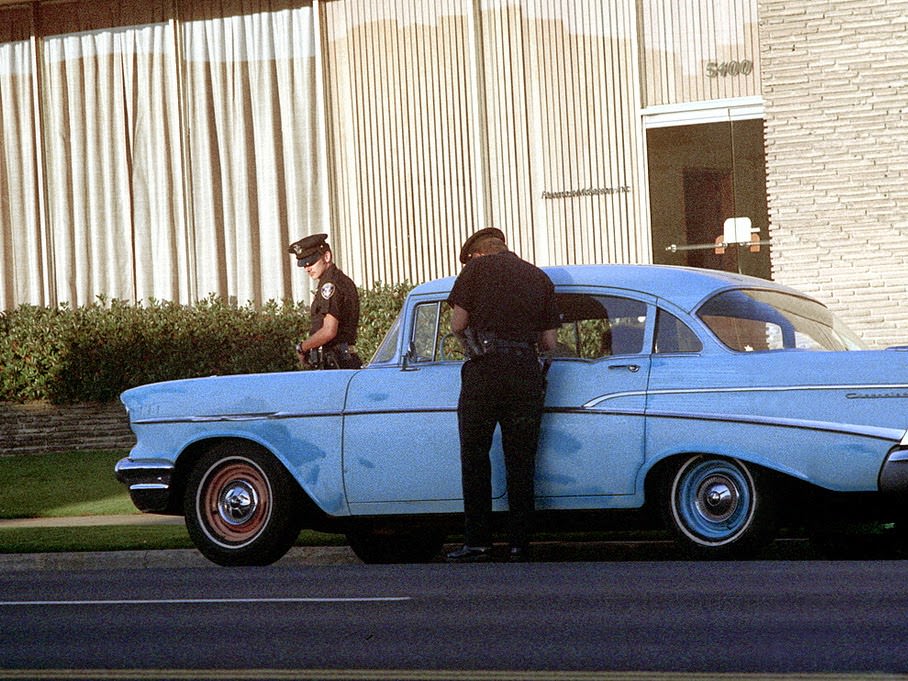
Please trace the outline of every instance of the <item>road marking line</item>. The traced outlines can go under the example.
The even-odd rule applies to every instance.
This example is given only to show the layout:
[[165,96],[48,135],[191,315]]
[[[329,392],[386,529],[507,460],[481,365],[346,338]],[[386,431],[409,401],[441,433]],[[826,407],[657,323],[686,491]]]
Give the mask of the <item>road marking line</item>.
[[260,669],[77,669],[5,670],[0,667],[0,679],[31,679],[77,681],[148,681],[161,679],[205,681],[275,681],[284,679],[298,681],[869,681],[906,680],[905,674],[831,672],[790,673],[656,672],[582,671],[509,671],[487,670],[426,670]]
[[410,601],[413,597],[355,597],[343,598],[321,597],[312,597],[308,598],[212,598],[190,599],[158,599],[58,600],[0,601],[0,607],[31,606],[82,606],[105,605],[142,605],[165,604],[244,604],[267,603],[358,603],[381,602],[395,602]]

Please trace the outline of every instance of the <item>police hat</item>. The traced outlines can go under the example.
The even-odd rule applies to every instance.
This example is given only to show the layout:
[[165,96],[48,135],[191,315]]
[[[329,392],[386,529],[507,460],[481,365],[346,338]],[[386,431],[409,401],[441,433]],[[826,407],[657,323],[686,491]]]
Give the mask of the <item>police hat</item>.
[[326,242],[327,234],[322,233],[308,236],[300,240],[293,243],[289,246],[289,252],[297,257],[297,265],[300,267],[307,267],[313,264],[326,252],[331,249]]
[[500,229],[494,228],[484,228],[471,235],[464,243],[460,252],[459,259],[462,264],[466,264],[469,260],[473,252],[473,248],[478,241],[485,238],[499,238],[502,242],[506,242],[505,235]]

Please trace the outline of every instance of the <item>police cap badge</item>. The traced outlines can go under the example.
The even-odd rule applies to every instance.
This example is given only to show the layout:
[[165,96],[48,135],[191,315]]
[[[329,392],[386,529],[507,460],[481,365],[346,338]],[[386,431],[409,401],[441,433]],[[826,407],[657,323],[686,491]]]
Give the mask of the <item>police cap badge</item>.
[[321,233],[307,236],[293,243],[289,247],[289,253],[294,254],[297,259],[297,265],[300,267],[307,267],[313,264],[326,252],[331,249],[326,242],[327,234]]

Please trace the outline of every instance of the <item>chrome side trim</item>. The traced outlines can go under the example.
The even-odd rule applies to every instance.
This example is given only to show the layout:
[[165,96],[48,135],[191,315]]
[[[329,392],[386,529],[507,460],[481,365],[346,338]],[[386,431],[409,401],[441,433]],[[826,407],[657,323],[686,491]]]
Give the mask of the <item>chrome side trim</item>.
[[243,422],[250,421],[322,417],[343,416],[342,412],[333,411],[331,412],[270,412],[216,415],[198,415],[163,417],[153,417],[133,420],[132,424],[139,425],[183,423]]
[[[908,390],[908,384],[876,384],[860,385],[846,384],[844,385],[803,385],[748,387],[696,388],[692,389],[688,388],[632,391],[613,393],[600,396],[586,402],[582,407],[591,409],[605,401],[627,397],[650,396],[662,395],[752,393],[767,393],[842,390],[848,390],[850,394],[844,395],[848,399],[854,399],[878,396],[863,396],[856,394],[856,391],[867,390]],[[908,398],[908,392],[904,393],[879,395],[883,397],[903,397]]]
[[904,430],[859,424],[852,424],[804,419],[733,414],[701,414],[650,410],[646,412],[647,418],[657,418],[706,421],[800,429],[842,434],[896,442],[903,437]]

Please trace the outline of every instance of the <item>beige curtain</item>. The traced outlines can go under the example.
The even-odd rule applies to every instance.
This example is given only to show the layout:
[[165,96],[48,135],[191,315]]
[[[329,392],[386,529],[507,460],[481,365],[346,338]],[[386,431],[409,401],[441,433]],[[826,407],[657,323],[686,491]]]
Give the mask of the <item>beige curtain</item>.
[[[142,67],[159,59],[158,71],[149,75],[167,83],[166,51],[174,52],[166,39],[163,7],[147,2],[133,6],[119,5],[120,17],[107,16],[97,5],[79,2],[54,4],[42,9],[41,24],[54,33],[43,36],[43,98],[48,220],[56,298],[81,305],[99,294],[128,299],[139,298],[138,257],[148,252],[148,234],[153,220],[173,218],[175,212],[170,205],[159,216],[153,207],[173,200],[172,194],[156,192],[154,179],[165,176],[164,169],[144,153],[150,143],[166,148],[169,136],[147,117],[153,101],[167,102],[166,84],[158,88]],[[150,289],[147,275],[142,277],[142,293],[171,298],[176,288],[168,285],[160,294]],[[171,253],[162,249],[159,256],[166,262],[171,261]],[[154,55],[156,43],[162,54]],[[120,26],[122,22],[141,25]]]
[[328,230],[324,122],[319,115],[315,17],[309,2],[182,2],[178,0],[126,0],[99,3],[82,0],[0,8],[0,262],[3,268],[0,301],[3,310],[21,304],[91,303],[97,296],[137,301],[154,298],[190,302],[211,294],[243,302],[308,296],[306,278],[293,270],[286,245],[306,234]]
[[236,1],[194,2],[182,19],[185,50],[185,79],[189,141],[194,247],[200,295],[210,291],[229,292],[243,302],[261,303],[269,298],[304,297],[308,284],[304,273],[293,271],[287,245],[311,232],[327,231],[327,186],[319,140],[322,136],[316,97],[316,38],[311,8],[278,3]]
[[44,248],[40,224],[37,135],[35,124],[33,52],[31,38],[33,31],[31,7],[0,7],[0,271],[0,309],[11,308],[20,300],[42,305],[47,299]]

